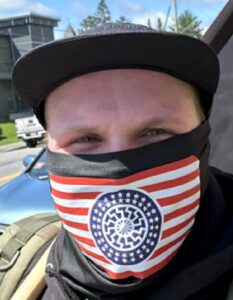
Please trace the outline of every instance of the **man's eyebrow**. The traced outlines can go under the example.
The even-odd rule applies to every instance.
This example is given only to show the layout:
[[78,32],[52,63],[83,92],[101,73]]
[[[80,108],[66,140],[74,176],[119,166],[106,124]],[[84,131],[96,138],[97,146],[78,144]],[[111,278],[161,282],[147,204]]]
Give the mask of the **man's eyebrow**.
[[165,115],[161,116],[153,116],[149,117],[141,122],[140,125],[143,126],[152,126],[150,125],[157,126],[164,126],[168,125],[172,122],[174,122],[174,121],[179,123],[179,118],[176,118],[176,116],[166,115],[168,116]]
[[[155,116],[153,115],[143,120],[137,119],[136,127],[140,128],[141,127],[145,127],[145,128],[152,125],[155,126],[164,126],[169,125],[171,121],[174,122],[179,123],[179,118],[169,116]],[[66,134],[69,134],[69,132],[74,133],[97,133],[107,129],[106,127],[102,127],[98,124],[95,125],[97,126],[93,126],[93,124],[76,124],[74,125],[70,124],[70,126],[66,127],[65,130]],[[64,134],[63,130],[60,134]]]
[[71,125],[64,128],[60,128],[59,132],[56,133],[56,138],[63,138],[67,139],[68,138],[72,138],[73,133],[74,134],[91,133],[95,134],[94,133],[100,132],[100,128],[99,127],[89,126],[88,125],[84,126],[80,124],[80,126],[78,125]]

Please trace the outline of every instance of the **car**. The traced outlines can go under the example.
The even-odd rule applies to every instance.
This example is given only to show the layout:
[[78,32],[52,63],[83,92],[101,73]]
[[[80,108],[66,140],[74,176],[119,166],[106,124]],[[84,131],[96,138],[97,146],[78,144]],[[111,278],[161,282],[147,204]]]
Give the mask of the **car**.
[[28,155],[23,159],[23,163],[26,168],[22,173],[1,187],[0,188],[0,233],[4,232],[5,228],[16,221],[34,214],[45,212],[55,212],[53,201],[50,192],[50,187],[48,177],[48,171],[46,163],[46,150],[43,148],[37,156],[33,155]]
[[18,138],[20,138],[26,143],[27,147],[34,147],[38,144],[37,143],[41,141],[45,138],[46,132],[34,114],[25,114],[23,117],[15,119],[16,130],[16,134]]

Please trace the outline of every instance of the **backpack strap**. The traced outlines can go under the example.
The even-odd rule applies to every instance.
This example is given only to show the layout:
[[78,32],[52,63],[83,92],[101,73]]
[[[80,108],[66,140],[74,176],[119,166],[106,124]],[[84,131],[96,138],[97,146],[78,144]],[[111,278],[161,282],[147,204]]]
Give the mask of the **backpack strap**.
[[43,214],[39,214],[23,219],[7,228],[7,229],[0,238],[0,300],[8,300],[13,294],[23,277],[31,262],[41,248],[52,241],[60,229],[61,223],[57,215],[53,213],[45,213]]
[[12,237],[6,245],[1,249],[0,255],[0,270],[2,275],[4,273],[1,271],[6,271],[13,266],[18,257],[20,253],[21,248],[24,247],[31,237],[40,229],[47,225],[56,221],[58,221],[58,217],[55,215],[51,215],[35,219],[29,227],[27,223],[14,235]]
[[54,242],[54,240],[49,246],[42,256],[31,271],[27,276],[22,283],[18,288],[12,297],[11,300],[17,300],[21,299],[26,300],[36,300],[39,295],[41,294],[45,287],[45,270],[48,256]]

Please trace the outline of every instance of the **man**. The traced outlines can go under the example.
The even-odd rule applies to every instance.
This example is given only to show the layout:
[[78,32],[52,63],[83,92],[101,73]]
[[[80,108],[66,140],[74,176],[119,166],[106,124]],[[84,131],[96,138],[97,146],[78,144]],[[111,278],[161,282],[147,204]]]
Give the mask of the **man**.
[[14,84],[22,98],[32,107],[48,133],[47,161],[50,174],[51,190],[55,205],[64,227],[61,231],[49,255],[47,269],[47,287],[40,299],[226,299],[233,273],[233,240],[231,192],[230,188],[232,180],[230,176],[208,167],[209,131],[208,117],[219,74],[218,60],[212,50],[200,41],[186,36],[156,32],[143,26],[132,24],[107,24],[76,38],[52,42],[32,51],[17,62],[13,74]]

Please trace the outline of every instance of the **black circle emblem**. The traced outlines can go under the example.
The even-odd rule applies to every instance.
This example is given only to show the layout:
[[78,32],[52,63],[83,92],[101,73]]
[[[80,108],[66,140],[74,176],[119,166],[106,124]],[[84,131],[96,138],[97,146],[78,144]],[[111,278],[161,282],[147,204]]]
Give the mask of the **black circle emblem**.
[[104,256],[113,262],[120,265],[130,265],[137,264],[144,260],[152,253],[156,246],[160,235],[162,218],[157,205],[150,197],[141,191],[135,190],[120,190],[116,192],[102,194],[96,201],[91,210],[90,219],[90,228],[95,241]]

